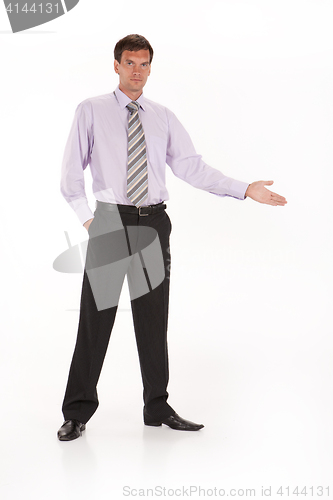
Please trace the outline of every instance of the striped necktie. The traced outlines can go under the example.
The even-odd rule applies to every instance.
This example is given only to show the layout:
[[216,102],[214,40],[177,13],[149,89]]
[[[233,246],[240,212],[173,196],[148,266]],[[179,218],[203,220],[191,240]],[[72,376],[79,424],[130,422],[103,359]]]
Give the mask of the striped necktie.
[[138,110],[140,105],[135,101],[133,101],[126,106],[130,112],[128,124],[128,159],[127,182],[127,196],[133,203],[137,207],[141,206],[148,197],[148,178],[146,152],[145,138],[143,129],[139,117]]

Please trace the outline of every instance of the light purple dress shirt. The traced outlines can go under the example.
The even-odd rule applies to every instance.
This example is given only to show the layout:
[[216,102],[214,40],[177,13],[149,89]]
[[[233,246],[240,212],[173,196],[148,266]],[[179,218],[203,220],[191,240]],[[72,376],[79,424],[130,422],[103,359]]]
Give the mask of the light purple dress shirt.
[[[74,119],[64,152],[61,177],[61,192],[67,201],[74,210],[82,224],[93,217],[93,213],[89,207],[85,191],[84,171],[89,163],[93,181],[93,192],[96,199],[103,202],[134,205],[127,197],[127,136],[129,112],[125,106],[132,101],[117,87],[116,92],[86,99],[77,106]],[[246,190],[249,184],[226,176],[221,172],[207,165],[197,153],[187,132],[173,113],[165,107],[148,99],[142,94],[136,101],[140,104],[139,115],[145,134],[148,170],[148,197],[144,205],[156,204],[170,199],[165,184],[165,166],[168,165],[176,176],[194,186],[219,196],[230,196],[244,200]]]

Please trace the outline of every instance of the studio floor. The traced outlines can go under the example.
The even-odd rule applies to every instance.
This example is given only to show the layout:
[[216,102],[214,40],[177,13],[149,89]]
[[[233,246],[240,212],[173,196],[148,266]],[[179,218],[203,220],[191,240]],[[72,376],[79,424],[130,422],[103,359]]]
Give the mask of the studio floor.
[[57,335],[45,336],[44,320],[36,318],[36,330],[33,336],[31,325],[27,325],[25,345],[19,345],[11,338],[12,351],[2,365],[2,380],[6,387],[2,400],[4,404],[1,415],[1,498],[8,500],[107,499],[139,496],[146,497],[173,496],[198,498],[213,496],[296,498],[295,491],[307,491],[309,497],[328,496],[332,469],[332,370],[329,350],[322,350],[322,342],[330,333],[321,332],[321,338],[309,335],[304,324],[304,333],[269,331],[262,322],[255,329],[206,330],[206,343],[202,342],[204,318],[199,317],[191,324],[193,333],[190,339],[184,332],[189,325],[175,304],[170,321],[169,349],[170,367],[169,402],[181,416],[206,425],[199,432],[179,432],[166,427],[146,427],[142,420],[142,387],[130,312],[126,303],[119,310],[99,384],[100,405],[80,438],[71,442],[58,442],[56,433],[62,422],[61,405],[76,329],[78,310],[74,308],[55,314],[56,304],[48,312],[54,316],[52,329]]

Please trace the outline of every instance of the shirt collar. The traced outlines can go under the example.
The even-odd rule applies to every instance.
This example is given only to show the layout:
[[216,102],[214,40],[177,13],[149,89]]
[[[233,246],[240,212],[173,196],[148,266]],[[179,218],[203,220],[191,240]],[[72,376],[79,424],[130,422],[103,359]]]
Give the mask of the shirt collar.
[[[115,94],[119,104],[123,110],[132,100],[129,97],[120,90],[118,86],[115,90]],[[139,103],[139,104],[141,108],[145,111],[144,103],[144,99],[143,92],[137,100],[135,101]]]

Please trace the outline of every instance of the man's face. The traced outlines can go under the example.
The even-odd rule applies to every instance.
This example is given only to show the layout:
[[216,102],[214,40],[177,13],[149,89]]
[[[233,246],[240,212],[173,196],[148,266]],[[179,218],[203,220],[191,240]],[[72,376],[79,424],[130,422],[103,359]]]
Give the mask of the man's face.
[[149,50],[130,51],[126,50],[122,53],[121,62],[119,63],[116,59],[114,62],[114,68],[120,79],[119,83],[119,87],[128,97],[136,99],[140,95],[150,73],[150,66],[149,62],[150,58]]

